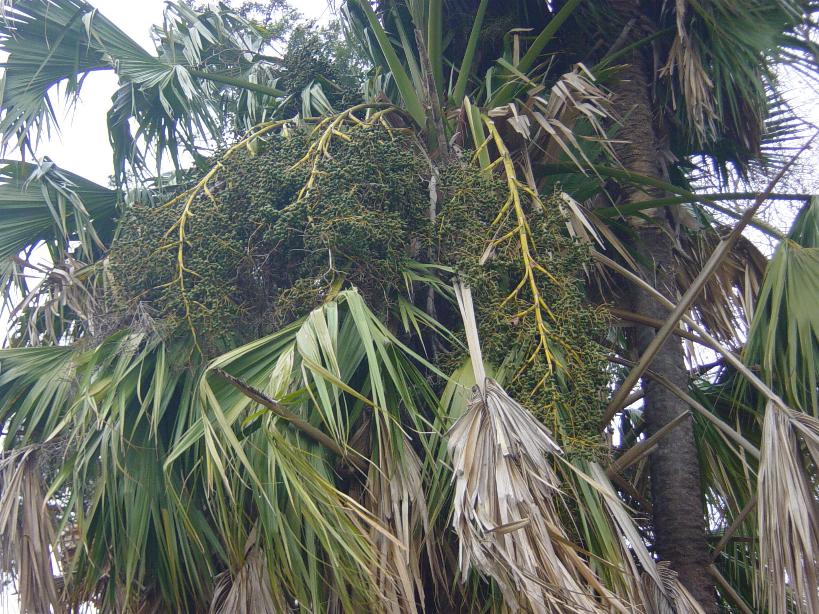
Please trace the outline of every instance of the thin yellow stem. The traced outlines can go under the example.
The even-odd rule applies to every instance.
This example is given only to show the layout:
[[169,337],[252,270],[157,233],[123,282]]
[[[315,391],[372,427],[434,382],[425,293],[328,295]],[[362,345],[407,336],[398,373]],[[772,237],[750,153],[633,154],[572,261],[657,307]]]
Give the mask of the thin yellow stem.
[[534,253],[534,243],[521,197],[522,192],[531,199],[537,199],[537,194],[530,188],[519,181],[511,155],[498,131],[491,119],[483,117],[491,139],[498,151],[499,159],[503,167],[509,193],[508,199],[492,223],[497,223],[509,207],[513,210],[516,218],[516,228],[502,237],[504,239],[517,235],[524,272],[521,280],[513,291],[501,304],[505,304],[519,295],[524,287],[528,287],[533,305],[524,312],[533,311],[536,328],[538,332],[539,342],[530,360],[541,350],[546,361],[547,370],[550,374],[558,361],[549,348],[549,328],[544,317],[544,311],[550,320],[554,320],[554,316],[541,294],[536,273],[541,272],[554,282],[555,278],[537,263]]

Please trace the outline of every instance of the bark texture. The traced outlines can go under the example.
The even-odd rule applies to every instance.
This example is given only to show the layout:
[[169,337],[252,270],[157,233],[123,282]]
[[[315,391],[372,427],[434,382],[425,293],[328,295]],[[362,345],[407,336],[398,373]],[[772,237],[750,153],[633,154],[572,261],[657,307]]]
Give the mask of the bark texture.
[[[650,457],[651,488],[656,552],[660,559],[669,562],[683,584],[709,614],[718,612],[713,581],[708,571],[709,557],[704,509],[701,496],[699,463],[693,432],[693,418],[684,420],[661,440],[656,451]],[[627,170],[661,179],[663,175],[651,96],[649,63],[638,50],[627,60],[630,64],[621,71],[619,81],[612,85],[616,109],[623,123],[621,135],[629,141],[618,147],[618,157]],[[674,280],[674,230],[667,217],[665,208],[651,213],[653,221],[640,224],[637,229],[644,266],[642,273],[645,279],[672,301],[676,300]],[[642,385],[645,392],[645,415],[648,433],[653,434],[689,407],[657,382],[644,378]],[[652,371],[665,377],[682,389],[687,389],[688,377],[682,346],[679,339],[672,337],[667,341],[650,366]],[[648,293],[636,287],[629,293],[633,312],[664,321],[669,313]],[[639,3],[633,0],[613,0],[611,4],[622,23],[640,21]],[[635,327],[632,336],[633,347],[641,354],[655,336],[655,329],[647,327]],[[629,203],[654,197],[637,190],[625,193]]]

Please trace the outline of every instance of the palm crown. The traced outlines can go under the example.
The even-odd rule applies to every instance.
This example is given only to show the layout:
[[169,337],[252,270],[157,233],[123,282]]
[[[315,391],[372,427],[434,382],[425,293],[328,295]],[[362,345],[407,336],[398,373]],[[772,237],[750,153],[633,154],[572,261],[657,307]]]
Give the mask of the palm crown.
[[[0,356],[0,417],[5,451],[0,464],[0,565],[15,577],[27,611],[72,610],[89,601],[104,611],[401,611],[523,608],[534,611],[716,611],[815,611],[819,513],[815,485],[817,454],[817,200],[798,195],[762,195],[806,201],[787,237],[729,203],[757,196],[746,193],[695,194],[689,182],[692,159],[713,161],[717,175],[787,167],[782,146],[801,129],[777,87],[781,66],[814,74],[815,2],[796,0],[661,4],[466,0],[345,2],[345,35],[369,64],[360,95],[339,72],[293,76],[294,66],[271,53],[260,25],[221,5],[200,12],[171,2],[150,54],[84,1],[38,0],[4,3],[1,141],[36,159],[38,139],[56,119],[50,96],[58,83],[74,98],[89,71],[114,70],[120,81],[108,118],[116,175],[109,189],[43,162],[4,161],[0,186],[2,282],[13,325]],[[716,352],[721,365],[689,376],[677,341],[660,348],[663,331]],[[657,457],[685,442],[695,491],[669,482]],[[783,239],[770,263],[736,232],[749,223]],[[695,505],[690,527],[671,526],[662,512],[681,494]],[[694,530],[699,558],[689,564],[664,543]],[[662,326],[679,298],[683,325]],[[33,283],[29,275],[43,249],[50,256]],[[714,218],[714,211],[741,224],[732,234]],[[686,411],[662,418],[669,397]],[[645,394],[644,411],[621,409]],[[608,398],[613,380],[628,382]],[[177,171],[159,174],[164,159]]]

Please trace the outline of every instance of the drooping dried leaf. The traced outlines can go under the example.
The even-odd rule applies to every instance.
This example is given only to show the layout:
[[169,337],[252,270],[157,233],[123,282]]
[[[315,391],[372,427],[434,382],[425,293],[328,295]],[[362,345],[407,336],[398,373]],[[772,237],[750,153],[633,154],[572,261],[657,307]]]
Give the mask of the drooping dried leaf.
[[0,572],[14,577],[20,600],[20,612],[32,614],[51,611],[52,607],[59,608],[57,583],[52,565],[52,545],[55,540],[55,531],[51,516],[45,507],[41,470],[37,458],[36,447],[27,447],[4,454],[0,459]]
[[766,410],[762,435],[761,457],[758,478],[759,505],[758,516],[758,532],[760,540],[760,567],[762,575],[762,599],[771,612],[795,611],[799,614],[819,612],[819,512],[816,486],[809,474],[808,466],[819,467],[819,422],[813,417],[769,401]]
[[556,502],[560,495],[558,479],[549,461],[550,456],[561,453],[548,430],[525,409],[507,395],[493,379],[486,379],[485,394],[475,389],[467,411],[451,428],[449,448],[453,461],[455,486],[453,526],[459,539],[459,569],[464,579],[472,568],[494,579],[500,588],[508,605],[537,612],[603,612],[620,605],[617,599],[602,587],[586,564],[577,554],[560,522]]

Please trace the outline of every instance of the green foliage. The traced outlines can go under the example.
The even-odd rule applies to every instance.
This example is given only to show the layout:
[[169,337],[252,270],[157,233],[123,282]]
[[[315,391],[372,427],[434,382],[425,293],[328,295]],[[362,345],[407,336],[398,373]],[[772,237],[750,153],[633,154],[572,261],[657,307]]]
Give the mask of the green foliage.
[[[473,169],[455,164],[446,169],[441,178],[445,202],[441,209],[436,230],[435,245],[442,263],[453,266],[473,290],[480,336],[487,360],[508,375],[505,387],[512,397],[535,413],[557,435],[566,452],[592,458],[602,450],[601,430],[607,380],[607,357],[599,341],[605,337],[608,321],[604,309],[590,306],[585,298],[582,275],[588,260],[588,248],[567,235],[559,194],[544,200],[545,208],[527,213],[535,243],[532,250],[549,275],[539,278],[539,291],[547,300],[550,353],[556,358],[554,366],[547,364],[545,353],[536,351],[538,335],[534,314],[526,313],[532,294],[525,289],[513,296],[514,286],[523,275],[519,244],[514,241],[504,243],[482,264],[483,252],[493,239],[513,231],[515,227],[512,218],[493,225],[493,221],[507,195],[506,183],[494,179],[487,179]],[[448,359],[455,365],[462,360],[463,354],[458,351]]]
[[[268,41],[280,41],[292,30],[293,24],[298,19],[298,12],[285,0],[266,0],[262,1],[244,0],[240,2],[233,2],[232,7],[234,11],[245,19]],[[198,11],[207,10],[208,2],[192,2],[192,0],[186,0]]]
[[[296,599],[312,611],[325,612],[339,599],[342,611],[376,611],[385,586],[393,586],[409,550],[417,561],[424,506],[417,455],[407,444],[401,412],[408,411],[414,432],[423,431],[423,408],[432,407],[431,392],[418,368],[425,363],[388,332],[355,291],[345,291],[305,319],[220,356],[208,366],[221,368],[280,399],[291,411],[315,423],[358,458],[378,459],[371,470],[355,474],[332,454],[222,380],[190,355],[190,336],[173,340],[122,330],[93,348],[51,346],[0,351],[0,421],[4,424],[6,454],[0,456],[1,540],[16,527],[17,481],[6,480],[2,470],[16,471],[20,452],[35,457],[42,467],[34,472],[50,505],[59,501],[60,515],[42,514],[42,523],[62,540],[54,558],[65,575],[59,589],[66,603],[92,602],[102,612],[133,612],[152,604],[158,612],[236,612],[235,599],[249,603],[245,590],[264,605],[247,611],[285,612]],[[401,534],[398,517],[378,510],[380,502],[412,508],[410,534]],[[56,591],[50,566],[32,588],[37,595]],[[43,495],[24,497],[32,517],[41,513]],[[5,541],[0,570],[10,574]],[[388,561],[378,560],[383,549],[394,550]],[[49,541],[39,546],[48,553]]]
[[[652,55],[653,111],[671,180],[679,183],[694,153],[720,162],[756,159],[768,141],[786,143],[796,124],[775,90],[776,65],[815,69],[815,0],[748,0],[739,13],[732,2],[632,3],[618,24],[609,4],[564,0],[348,1],[347,25],[361,46],[345,45],[335,29],[293,28],[284,0],[211,5],[196,12],[189,3],[170,2],[150,54],[81,0],[1,0],[0,47],[6,50],[0,129],[3,145],[35,149],[38,135],[57,121],[52,98],[58,87],[75,103],[87,71],[114,70],[121,83],[108,119],[117,177],[151,193],[135,206],[121,184],[109,191],[44,165],[8,164],[0,179],[0,206],[18,222],[0,236],[8,262],[0,275],[21,333],[12,343],[51,347],[0,350],[0,422],[6,454],[0,457],[0,571],[18,577],[26,611],[92,606],[102,611],[292,611],[414,611],[499,611],[508,607],[489,578],[454,564],[467,560],[451,532],[453,483],[446,446],[451,421],[464,411],[468,365],[455,341],[462,320],[447,299],[453,270],[473,287],[489,372],[551,429],[569,456],[548,458],[560,481],[559,530],[539,543],[591,567],[592,611],[604,606],[610,589],[633,610],[662,610],[646,598],[653,592],[682,596],[645,546],[658,531],[643,516],[649,491],[640,420],[622,431],[615,453],[627,473],[591,462],[603,456],[601,416],[608,370],[601,345],[608,324],[603,310],[587,306],[582,288],[588,250],[569,237],[598,237],[629,262],[628,249],[604,224],[646,209],[702,200],[719,211],[713,199],[612,165],[614,116],[606,90],[638,48]],[[817,559],[788,533],[787,526],[818,527],[810,500],[819,429],[800,412],[760,415],[725,383],[717,382],[697,417],[697,441],[710,527],[726,531],[759,493],[762,523],[749,515],[714,563],[749,604],[777,569],[779,585],[800,586],[799,563]],[[745,352],[762,377],[795,407],[816,413],[815,206],[771,262]],[[195,188],[163,202],[146,161],[187,160],[190,155],[203,175]],[[616,194],[606,176],[626,186],[648,185],[678,196],[590,210],[551,191],[559,183],[578,200]],[[501,468],[520,457],[470,445],[472,465],[501,487],[514,483]],[[26,258],[43,242],[50,248],[44,283],[26,290]],[[501,526],[482,526],[513,545],[537,515],[528,513]],[[361,49],[374,66],[365,87],[368,103],[344,110],[358,99]],[[332,440],[329,447],[274,410],[276,403]],[[274,399],[273,408],[220,378],[226,372]],[[269,119],[298,114],[319,126],[311,133]],[[202,154],[248,128],[253,133],[211,160]],[[468,144],[475,148],[481,171],[449,159]],[[96,320],[104,303],[111,305],[114,334]],[[293,33],[281,59],[270,48],[286,32]],[[765,540],[789,552],[765,559]],[[760,464],[744,455],[763,439]],[[427,221],[437,187],[437,223]],[[751,439],[740,456],[731,440]],[[207,364],[194,348],[220,355]],[[465,509],[479,513],[485,497]],[[745,340],[741,327],[727,336]]]
[[[427,233],[425,217],[429,196],[422,176],[428,169],[409,138],[379,126],[354,127],[333,139],[326,154],[308,149],[317,137],[301,130],[260,140],[219,162],[219,174],[188,203],[188,197],[156,206],[132,206],[110,256],[115,303],[131,310],[137,303],[147,303],[159,316],[176,323],[187,319],[209,346],[216,347],[269,332],[317,307],[344,280],[358,287],[367,300],[383,314],[403,284],[403,263]],[[189,210],[180,265],[178,224],[187,206]],[[302,190],[311,176],[314,180],[308,190]]]
[[799,213],[786,239],[779,244],[767,268],[748,335],[743,358],[746,363],[757,368],[762,379],[774,388],[790,406],[813,416],[819,416],[819,394],[817,387],[819,376],[819,256],[819,198],[813,197]]
[[[169,204],[132,207],[110,256],[115,302],[129,310],[141,303],[173,325],[191,325],[208,352],[276,330],[322,304],[345,284],[357,287],[367,302],[385,322],[405,289],[404,273],[410,260],[431,257],[433,263],[453,267],[475,290],[478,318],[488,359],[509,374],[509,390],[555,431],[567,451],[592,456],[599,445],[604,390],[607,379],[606,358],[598,342],[605,334],[607,321],[601,310],[587,306],[581,276],[588,256],[585,246],[567,236],[559,195],[546,199],[544,209],[529,212],[528,222],[536,239],[531,252],[549,274],[538,277],[540,295],[547,299],[549,354],[555,358],[551,363],[534,345],[539,337],[534,316],[525,310],[532,293],[515,287],[524,272],[517,241],[497,245],[486,263],[479,262],[487,244],[516,228],[512,216],[493,224],[508,195],[507,183],[483,176],[477,168],[454,162],[444,168],[439,180],[441,203],[434,233],[428,225],[428,166],[412,140],[395,130],[377,126],[348,127],[330,140],[326,154],[320,152],[318,132],[294,131],[254,142],[221,159],[218,174],[191,201],[180,265],[177,227],[189,198],[179,198]],[[444,359],[445,368],[454,368],[464,356],[454,349]]]
[[[305,92],[318,85],[331,109],[343,110],[361,102],[362,79],[363,72],[360,58],[352,45],[340,37],[338,23],[327,27],[297,26],[290,35],[285,52],[276,71],[278,78],[277,85],[285,91],[302,95],[301,99],[295,98],[281,105],[277,111],[280,116],[291,116],[303,111]],[[309,108],[308,116],[313,114],[314,110]]]
[[147,171],[147,160],[168,156],[178,168],[183,150],[199,157],[197,141],[222,138],[228,114],[242,130],[265,119],[263,110],[285,95],[275,87],[262,51],[268,40],[224,3],[198,13],[184,4],[168,3],[162,28],[157,28],[154,53],[150,53],[89,4],[75,0],[37,0],[33,2],[2,2],[3,19],[0,23],[0,48],[8,55],[4,63],[0,133],[3,150],[15,145],[32,151],[49,129],[60,126],[54,110],[54,92],[61,90],[69,104],[77,103],[86,75],[92,71],[114,70],[120,82],[107,117],[116,176],[121,181],[129,169],[141,176]]

